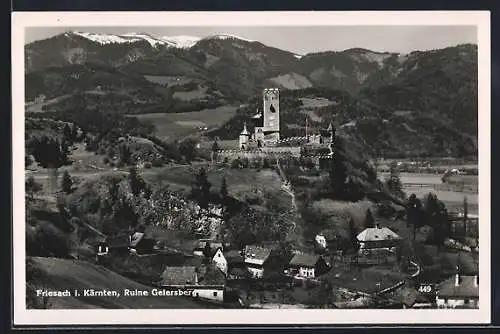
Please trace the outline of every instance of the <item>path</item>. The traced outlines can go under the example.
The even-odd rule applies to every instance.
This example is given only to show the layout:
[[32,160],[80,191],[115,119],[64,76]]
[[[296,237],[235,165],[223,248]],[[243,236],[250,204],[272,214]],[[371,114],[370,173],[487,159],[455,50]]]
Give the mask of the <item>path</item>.
[[[295,213],[295,217],[300,217],[300,213],[299,213],[295,194],[292,187],[290,182],[287,177],[280,164],[280,159],[278,158],[276,162],[276,167],[279,175],[282,181],[282,185],[281,189],[285,192],[291,197],[291,201],[292,209],[282,214]],[[297,241],[299,242],[299,246],[303,244],[302,235],[302,231],[298,231],[298,227],[295,219],[291,219],[292,226],[291,231],[299,237]]]

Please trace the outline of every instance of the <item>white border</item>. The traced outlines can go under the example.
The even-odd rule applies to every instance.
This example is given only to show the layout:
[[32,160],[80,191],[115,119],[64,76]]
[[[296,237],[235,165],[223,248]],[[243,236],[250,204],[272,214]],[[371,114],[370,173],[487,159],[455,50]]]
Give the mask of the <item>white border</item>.
[[[490,11],[425,11],[405,12],[401,11],[373,12],[360,12],[143,12],[14,12],[12,16],[12,64],[13,106],[12,120],[13,146],[13,195],[14,297],[14,325],[84,325],[189,324],[396,324],[407,323],[445,324],[460,323],[490,323],[491,287],[490,256],[490,77]],[[167,26],[172,26],[285,26],[372,25],[473,25],[478,27],[478,57],[479,85],[478,89],[479,111],[478,120],[479,128],[479,211],[481,218],[479,264],[481,278],[479,310],[271,310],[161,310],[26,310],[25,263],[24,148],[24,28],[32,27],[128,26]]]

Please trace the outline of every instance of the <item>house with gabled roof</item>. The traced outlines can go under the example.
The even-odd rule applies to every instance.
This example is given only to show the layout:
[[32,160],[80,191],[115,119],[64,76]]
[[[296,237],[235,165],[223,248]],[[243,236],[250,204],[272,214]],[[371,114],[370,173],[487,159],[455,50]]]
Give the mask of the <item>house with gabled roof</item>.
[[218,249],[222,249],[222,251],[224,247],[221,242],[217,242],[211,239],[200,239],[195,247],[193,251],[193,254],[197,256],[205,256],[205,248],[210,247],[212,255],[213,256]]
[[192,286],[198,284],[198,269],[194,266],[167,266],[161,276],[161,280],[160,284],[164,287],[181,287]]
[[329,267],[325,260],[322,256],[314,254],[295,254],[289,264],[291,274],[304,278],[315,278],[325,273],[329,270]]
[[457,273],[453,276],[444,281],[437,286],[436,299],[436,304],[438,308],[479,308],[479,276],[477,275],[472,276],[459,274],[457,269]]
[[377,224],[376,226],[371,228],[367,228],[357,235],[357,240],[359,244],[359,254],[368,254],[371,250],[380,249],[387,249],[394,252],[401,239],[400,236],[387,227],[382,227]]
[[247,270],[253,278],[262,278],[264,274],[264,267],[269,258],[271,254],[271,248],[257,245],[249,245],[245,247],[244,254],[244,262],[246,266]]

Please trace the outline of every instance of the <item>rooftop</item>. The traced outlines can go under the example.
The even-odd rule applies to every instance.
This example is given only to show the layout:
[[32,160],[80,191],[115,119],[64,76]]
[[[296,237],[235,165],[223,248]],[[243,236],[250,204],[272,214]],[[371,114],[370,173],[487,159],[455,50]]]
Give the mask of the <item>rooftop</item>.
[[245,262],[259,264],[263,264],[269,257],[271,253],[271,249],[270,248],[254,245],[250,245],[252,246],[246,246],[245,251]]
[[371,228],[366,228],[365,230],[358,234],[357,239],[359,241],[363,242],[372,241],[395,240],[400,239],[399,235],[394,232],[388,228],[386,227],[375,227]]
[[319,255],[311,254],[297,254],[290,260],[290,265],[295,266],[299,266],[314,267],[319,259],[320,257]]
[[164,271],[161,276],[162,280],[162,285],[193,285],[197,283],[197,274],[196,267],[192,266],[178,266],[176,267],[166,267]]
[[241,252],[234,250],[232,250],[225,253],[224,252],[224,256],[229,263],[233,263],[244,262],[244,257],[239,253]]
[[438,290],[437,295],[440,297],[479,297],[479,288],[475,281],[478,278],[475,276],[470,276],[460,275],[459,285],[457,286],[455,285],[456,281],[456,276],[454,275],[438,285]]
[[131,238],[130,245],[132,247],[136,247],[143,238],[144,237],[144,233],[139,232],[135,232],[132,236]]

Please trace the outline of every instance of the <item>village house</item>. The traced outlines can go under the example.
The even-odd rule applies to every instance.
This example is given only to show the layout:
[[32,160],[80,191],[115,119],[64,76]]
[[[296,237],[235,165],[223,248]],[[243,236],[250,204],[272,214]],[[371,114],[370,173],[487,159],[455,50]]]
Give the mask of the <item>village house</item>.
[[210,239],[200,239],[195,247],[193,251],[193,254],[197,256],[205,256],[205,252],[208,245],[210,248],[213,255],[218,249],[223,249],[224,248],[222,243],[220,242],[216,242]]
[[381,227],[377,224],[374,228],[367,228],[357,235],[357,239],[359,244],[359,254],[364,255],[368,255],[374,250],[382,249],[386,249],[392,252],[395,250],[400,240],[399,235],[394,232],[386,227]]
[[325,273],[329,270],[329,267],[325,260],[322,256],[313,254],[296,254],[291,260],[289,264],[290,274],[303,278],[315,278]]
[[130,235],[126,234],[119,234],[109,239],[108,243],[109,247],[109,252],[112,254],[127,254],[129,253],[130,243]]
[[457,274],[438,285],[436,296],[436,303],[438,308],[479,308],[479,276],[477,275],[472,276],[460,275],[457,269]]
[[217,268],[226,275],[227,275],[228,271],[228,262],[223,253],[221,248],[219,248],[215,253],[212,259],[212,261]]
[[251,277],[256,278],[262,278],[264,274],[264,269],[266,262],[269,258],[271,254],[271,248],[260,246],[255,245],[245,246],[244,257],[244,262],[246,266],[247,270],[250,274]]
[[339,236],[335,230],[329,229],[325,229],[327,230],[324,230],[320,233],[316,235],[315,240],[316,246],[321,250],[325,250],[334,251],[341,248],[342,241],[340,236]]
[[198,269],[194,266],[167,266],[161,276],[161,286],[166,287],[176,287],[183,288],[181,287],[192,286],[198,284]]
[[214,265],[210,265],[206,267],[203,276],[199,279],[198,283],[194,288],[192,296],[196,299],[200,299],[213,302],[222,303],[224,302],[224,296],[226,281],[224,273],[221,271]]
[[228,271],[227,275],[227,279],[231,280],[244,279],[247,275],[246,267],[245,264],[245,260],[240,251],[232,250],[225,253],[224,254],[227,261]]

